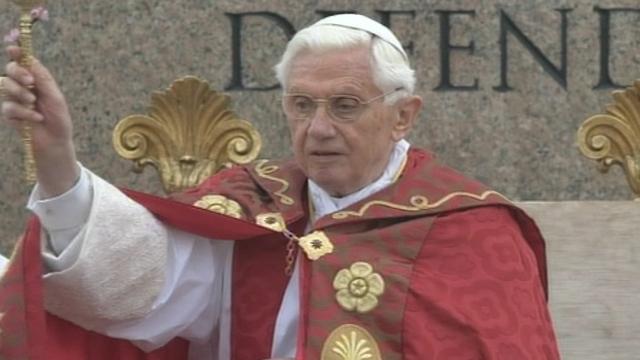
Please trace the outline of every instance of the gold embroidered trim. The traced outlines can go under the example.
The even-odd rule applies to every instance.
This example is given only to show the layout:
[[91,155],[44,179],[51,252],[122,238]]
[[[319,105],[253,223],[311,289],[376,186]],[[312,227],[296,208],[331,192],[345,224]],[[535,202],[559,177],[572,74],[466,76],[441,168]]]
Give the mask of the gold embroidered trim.
[[376,205],[383,206],[404,211],[413,212],[436,208],[454,198],[459,196],[468,197],[478,200],[484,200],[491,195],[495,195],[509,201],[505,196],[495,191],[486,191],[479,195],[466,192],[456,192],[449,194],[432,204],[430,204],[428,198],[420,195],[412,196],[410,199],[410,205],[404,205],[378,200],[371,201],[362,206],[358,211],[345,211],[337,212],[332,215],[332,218],[336,220],[341,220],[350,216],[361,217],[365,214],[368,209]]
[[399,168],[394,176],[393,180],[392,178],[392,183],[395,183],[400,177],[403,173],[408,160],[408,153],[406,153],[404,158]]
[[383,360],[377,343],[375,339],[366,329],[354,324],[345,324],[335,329],[325,341],[323,347],[320,360]]
[[275,192],[274,194],[279,197],[280,203],[287,205],[292,205],[296,202],[289,196],[282,194],[289,188],[290,184],[286,180],[274,177],[269,175],[279,170],[278,166],[274,165],[264,166],[269,160],[259,160],[256,164],[255,169],[258,175],[269,180],[274,181],[282,185],[281,189]]

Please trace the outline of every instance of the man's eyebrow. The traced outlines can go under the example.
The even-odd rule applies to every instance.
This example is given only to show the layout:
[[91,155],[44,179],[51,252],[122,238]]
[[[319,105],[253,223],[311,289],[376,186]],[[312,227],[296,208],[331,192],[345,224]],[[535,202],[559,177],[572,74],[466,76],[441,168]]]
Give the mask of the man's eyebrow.
[[353,86],[343,86],[334,90],[334,94],[347,95],[358,95],[363,92],[363,90],[357,87]]
[[344,81],[334,85],[334,87],[332,87],[332,91],[337,94],[353,94],[351,95],[361,94],[366,91],[366,87],[363,81],[359,79],[351,79],[348,81]]
[[[332,90],[331,95],[350,95],[357,96],[361,94],[363,90],[360,86],[349,84],[343,84],[337,86]],[[308,88],[302,88],[298,86],[294,85],[285,90],[288,93],[292,93],[311,94]]]
[[295,86],[291,86],[287,91],[287,92],[292,93],[307,93],[307,91],[302,90],[299,88]]

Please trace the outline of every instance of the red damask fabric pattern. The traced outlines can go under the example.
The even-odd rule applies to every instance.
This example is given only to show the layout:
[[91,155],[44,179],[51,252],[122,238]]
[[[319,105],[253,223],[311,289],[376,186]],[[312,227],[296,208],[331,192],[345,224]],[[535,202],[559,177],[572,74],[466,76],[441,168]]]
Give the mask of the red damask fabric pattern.
[[404,343],[405,359],[462,360],[543,360],[560,358],[534,254],[524,239],[519,226],[513,218],[510,209],[503,207],[483,207],[443,215],[437,218],[417,259],[411,279],[411,286],[405,310]]
[[[493,195],[488,199],[459,196],[441,206],[410,213],[398,208],[375,206],[358,216],[341,219],[323,218],[314,225],[326,230],[341,247],[333,256],[340,260],[315,270],[329,286],[336,270],[361,259],[371,262],[387,276],[398,277],[397,291],[380,299],[392,305],[384,312],[397,311],[397,317],[355,319],[375,334],[392,333],[385,348],[399,358],[410,360],[559,359],[558,351],[545,300],[546,272],[543,241],[533,223],[501,197]],[[230,169],[206,181],[200,188],[175,196],[183,204],[136,192],[126,192],[130,197],[143,204],[162,221],[187,231],[212,238],[246,240],[236,243],[234,259],[232,325],[232,359],[253,360],[269,355],[277,311],[288,279],[283,275],[286,239],[281,235],[252,224],[256,215],[265,212],[280,212],[294,232],[300,234],[307,222],[306,179],[293,162],[269,163],[268,177],[256,168],[245,167]],[[7,357],[11,359],[27,358],[27,351],[38,354],[28,358],[37,359],[93,359],[186,359],[186,342],[178,339],[154,354],[144,354],[127,342],[107,338],[81,329],[45,313],[42,307],[39,229],[31,227],[31,235],[23,242],[29,250],[24,256],[25,264],[15,264],[13,271],[24,271],[24,279],[10,286],[11,296],[0,297],[0,309],[14,299],[19,299],[20,307],[12,310],[15,320],[13,328],[20,328],[26,345],[21,347],[22,357]],[[426,151],[411,149],[404,174],[397,184],[349,208],[358,212],[366,202],[375,199],[408,206],[414,196],[426,196],[432,204],[454,192],[463,191],[479,194],[487,190],[484,186],[440,165]],[[315,360],[326,334],[338,323],[321,318],[311,319],[312,309],[322,309],[325,304],[333,307],[333,290],[321,291],[317,281],[313,287],[311,264],[304,259],[301,277],[301,314],[298,341],[298,360]],[[222,194],[238,201],[243,208],[245,222],[188,206],[205,194]],[[377,227],[387,227],[391,233],[374,246],[352,252],[346,250],[350,234],[366,232]],[[397,231],[390,225],[421,217],[429,221],[430,227],[399,226]],[[403,271],[394,271],[382,255],[398,252]],[[423,243],[415,251],[407,252],[402,240],[412,236]],[[43,329],[56,335],[47,338]],[[350,320],[347,313],[339,322]],[[288,181],[273,181],[274,176]],[[285,195],[293,202],[283,201]]]

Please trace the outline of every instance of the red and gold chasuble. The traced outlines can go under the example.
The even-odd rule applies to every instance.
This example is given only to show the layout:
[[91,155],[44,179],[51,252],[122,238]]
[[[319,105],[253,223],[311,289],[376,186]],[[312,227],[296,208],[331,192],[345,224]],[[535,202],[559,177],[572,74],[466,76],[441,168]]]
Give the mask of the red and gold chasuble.
[[[235,360],[257,360],[270,357],[276,318],[289,278],[285,271],[292,265],[291,235],[308,244],[307,252],[334,247],[314,262],[301,254],[300,321],[297,360],[396,359],[559,359],[546,301],[547,281],[543,239],[534,223],[499,194],[437,163],[428,153],[412,148],[399,180],[393,185],[341,211],[325,216],[312,224],[311,235],[303,236],[310,219],[305,176],[293,163],[258,162],[249,167],[239,167],[220,173],[193,190],[174,196],[179,202],[209,208],[212,212],[135,192],[127,192],[167,224],[211,238],[237,239],[234,250],[232,295],[231,358]],[[37,222],[33,221],[0,286],[0,312],[6,313],[0,322],[0,359],[186,359],[187,343],[178,339],[151,354],[144,354],[126,341],[112,339],[86,331],[43,311],[40,258]],[[290,237],[253,224],[257,222],[280,231],[285,227]]]

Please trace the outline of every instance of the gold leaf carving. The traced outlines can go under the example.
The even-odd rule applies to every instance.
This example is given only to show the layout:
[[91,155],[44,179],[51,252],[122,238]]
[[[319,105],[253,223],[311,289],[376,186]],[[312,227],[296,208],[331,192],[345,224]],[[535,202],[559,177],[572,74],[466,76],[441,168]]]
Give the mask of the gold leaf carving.
[[365,329],[359,326],[352,324],[345,324],[334,330],[329,336],[324,343],[320,360],[381,360],[382,358],[378,345],[373,336]]
[[602,172],[607,172],[612,165],[617,164],[623,168],[628,182],[636,197],[640,197],[640,80],[636,80],[632,87],[626,89],[613,92],[614,103],[607,106],[606,113],[592,116],[583,123],[578,132],[578,143],[581,151],[586,157],[597,161],[598,169]]
[[195,77],[189,76],[174,82],[170,88],[165,91],[154,93],[148,115],[133,115],[119,121],[114,130],[113,137],[114,147],[120,156],[134,161],[134,170],[140,173],[145,165],[151,165],[159,171],[166,192],[171,193],[195,186],[219,170],[232,165],[249,163],[257,157],[262,144],[259,134],[249,122],[240,119],[231,111],[229,97],[211,89],[208,83]]

